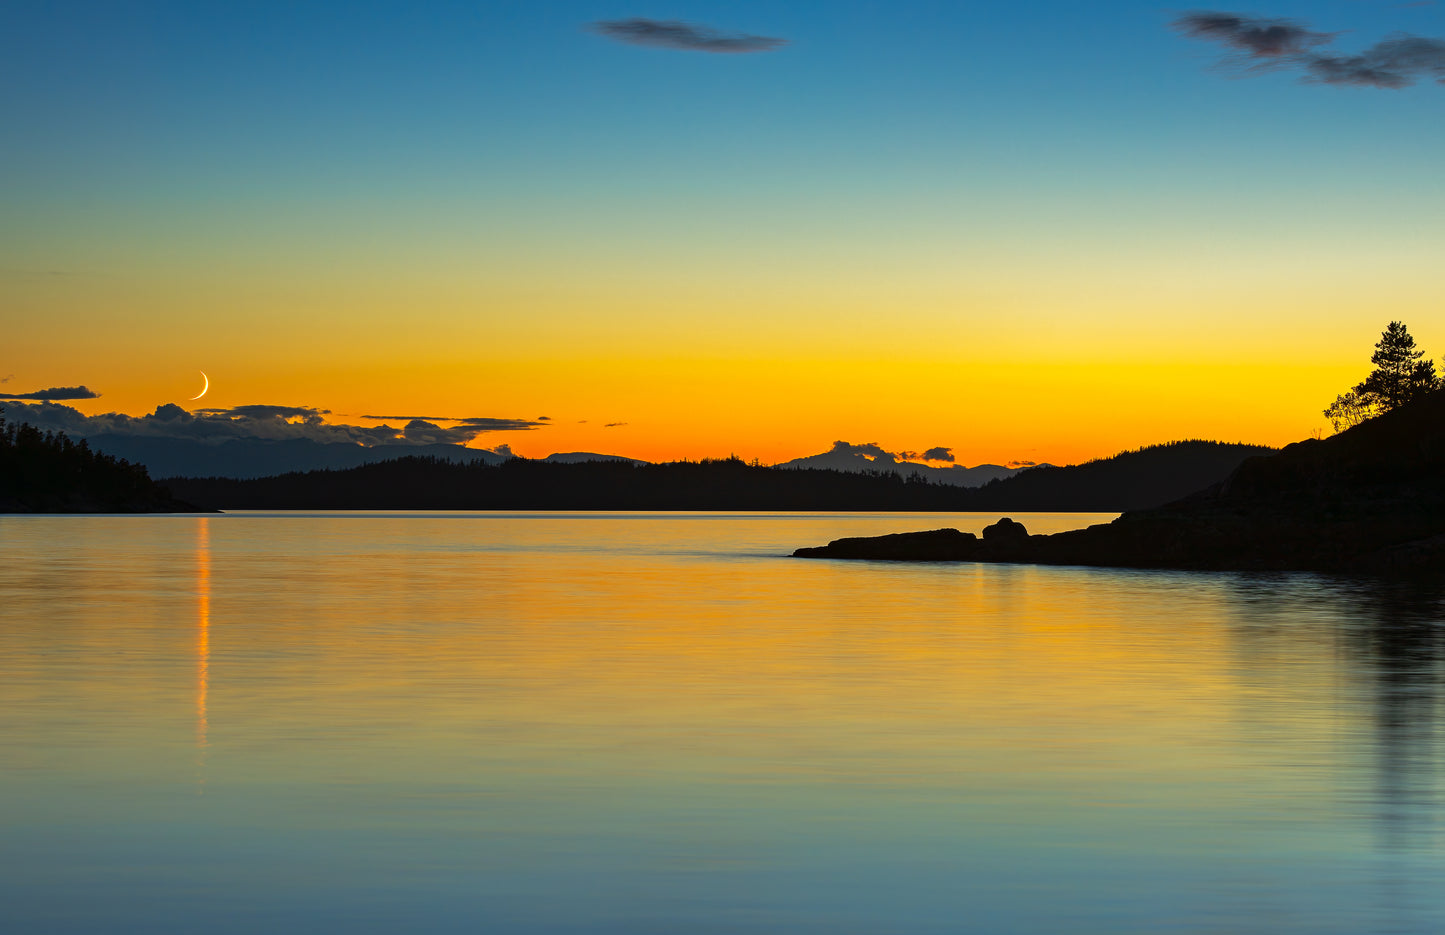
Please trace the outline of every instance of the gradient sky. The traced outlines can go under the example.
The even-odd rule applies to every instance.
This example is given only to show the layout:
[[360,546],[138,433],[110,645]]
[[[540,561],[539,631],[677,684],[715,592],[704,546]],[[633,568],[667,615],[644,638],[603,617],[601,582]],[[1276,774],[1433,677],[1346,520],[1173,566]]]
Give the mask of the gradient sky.
[[[1390,319],[1405,320],[1427,354],[1445,354],[1445,87],[1428,78],[1403,90],[1309,84],[1291,69],[1258,74],[1220,65],[1220,48],[1170,30],[1180,10],[1148,4],[858,2],[80,3],[9,1],[0,12],[0,375],[8,392],[84,384],[104,394],[75,408],[140,414],[196,394],[203,369],[213,380],[208,404],[319,406],[343,422],[371,412],[553,420],[548,428],[478,437],[532,456],[580,448],[656,459],[736,454],[771,462],[827,449],[836,438],[906,450],[948,445],[963,463],[1025,459],[1065,463],[1186,436],[1282,444],[1327,428],[1320,410],[1366,373],[1371,346]],[[1301,20],[1355,52],[1395,32],[1445,37],[1445,6],[1345,0],[1220,9]],[[626,45],[586,30],[588,23],[631,17],[680,20],[790,41],[775,52],[728,55]]]

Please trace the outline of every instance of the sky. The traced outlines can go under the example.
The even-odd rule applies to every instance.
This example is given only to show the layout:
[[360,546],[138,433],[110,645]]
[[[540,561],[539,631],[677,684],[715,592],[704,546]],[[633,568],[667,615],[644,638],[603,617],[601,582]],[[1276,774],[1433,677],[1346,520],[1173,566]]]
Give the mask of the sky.
[[773,462],[826,450],[839,438],[901,451],[948,447],[960,462],[1077,461],[1183,437],[1282,445],[1328,429],[1321,410],[1368,372],[1371,347],[1389,321],[1404,320],[1426,354],[1445,355],[1444,65],[1438,45],[1390,41],[1445,38],[1445,5],[1358,0],[1189,9],[1138,3],[607,2],[79,3],[11,0],[0,11],[0,394],[84,386],[99,396],[65,402],[86,414],[145,414],[162,407],[289,407],[367,428],[425,416],[441,427],[488,426],[470,442],[532,456],[583,449],[657,460],[737,455]]

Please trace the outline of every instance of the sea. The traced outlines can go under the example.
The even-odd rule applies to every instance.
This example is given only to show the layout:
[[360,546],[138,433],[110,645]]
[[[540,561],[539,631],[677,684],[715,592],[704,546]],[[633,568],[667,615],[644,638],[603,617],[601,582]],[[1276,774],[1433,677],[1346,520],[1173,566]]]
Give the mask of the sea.
[[[8,933],[821,933],[1101,933],[1433,933],[1445,931],[1445,789],[1441,783],[1445,586],[1300,574],[1207,573],[1006,565],[815,561],[788,554],[835,538],[952,526],[975,532],[999,517],[975,514],[513,513],[230,513],[211,516],[0,516],[0,931]],[[1091,514],[1013,514],[1035,533],[1112,520]]]

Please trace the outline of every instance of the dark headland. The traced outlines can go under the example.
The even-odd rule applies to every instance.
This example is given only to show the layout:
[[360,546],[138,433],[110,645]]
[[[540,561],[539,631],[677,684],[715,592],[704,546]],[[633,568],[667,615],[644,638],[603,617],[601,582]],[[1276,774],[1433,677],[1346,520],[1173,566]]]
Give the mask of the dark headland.
[[1337,572],[1431,574],[1445,571],[1445,391],[1438,391],[1325,439],[1293,443],[1276,454],[1245,459],[1224,481],[1162,506],[1126,512],[1112,523],[1051,535],[1028,535],[1021,525],[1005,519],[985,530],[982,538],[952,528],[836,541],[822,547],[798,549],[796,557],[922,561],[1005,562],[1205,570],[1311,570]]
[[168,489],[152,481],[145,467],[91,449],[85,441],[74,442],[63,433],[43,432],[30,425],[8,423],[0,417],[0,513],[152,513],[203,512],[196,507],[173,497]]

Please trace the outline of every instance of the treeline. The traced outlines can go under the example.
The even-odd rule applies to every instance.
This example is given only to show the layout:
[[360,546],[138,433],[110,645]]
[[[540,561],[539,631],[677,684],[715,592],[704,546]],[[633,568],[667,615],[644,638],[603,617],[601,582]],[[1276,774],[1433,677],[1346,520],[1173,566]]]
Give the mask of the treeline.
[[1074,467],[1033,469],[979,488],[965,488],[885,471],[858,473],[833,470],[767,467],[735,458],[659,464],[612,462],[554,463],[517,459],[494,465],[411,457],[340,470],[317,470],[256,479],[173,478],[166,483],[187,501],[222,509],[333,510],[671,510],[694,511],[941,511],[1018,510],[1119,512],[1172,501],[1225,478],[1246,457],[1271,451],[1257,446],[1190,441],[1152,447]]
[[26,423],[13,424],[0,417],[0,512],[142,512],[184,510],[189,506],[173,501],[166,490],[153,482],[144,467],[90,449],[84,439],[76,443],[63,433],[44,432]]
[[554,510],[814,511],[818,510],[943,511],[964,509],[959,496],[967,490],[884,472],[858,474],[829,470],[789,470],[750,464],[736,458],[657,464],[598,461],[562,463],[515,459],[491,466],[479,460],[461,464],[432,457],[409,457],[341,470],[322,470],[245,480],[223,478],[171,479],[167,482],[183,498],[225,509]]

